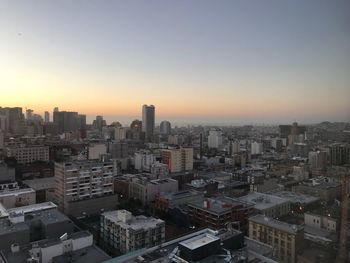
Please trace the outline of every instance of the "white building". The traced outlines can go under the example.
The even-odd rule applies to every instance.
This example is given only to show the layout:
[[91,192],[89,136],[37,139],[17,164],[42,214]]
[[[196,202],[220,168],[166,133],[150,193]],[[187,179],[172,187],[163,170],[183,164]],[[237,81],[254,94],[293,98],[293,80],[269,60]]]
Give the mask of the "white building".
[[114,137],[115,141],[117,141],[118,142],[126,139],[127,128],[123,127],[115,127],[114,130]]
[[141,152],[136,152],[134,156],[135,165],[135,169],[136,169],[141,172],[144,171],[150,172],[151,168],[151,167],[156,161],[156,157],[151,153],[147,151],[139,151]]
[[151,217],[139,216],[133,216],[128,210],[116,210],[103,213],[101,216],[101,220],[100,231],[102,240],[119,251],[124,254],[144,248],[154,247],[165,242],[165,221]]
[[314,214],[307,212],[308,213],[304,213],[304,221],[306,226],[310,226],[311,227],[320,229],[324,229],[330,232],[336,232],[337,230],[337,221],[336,219],[331,217],[332,216],[326,216],[315,214]]
[[151,165],[151,173],[153,178],[159,179],[168,177],[169,173],[169,170],[167,165],[162,163],[157,162]]
[[174,149],[166,149],[162,150],[162,161],[163,163],[168,165],[168,168],[171,173],[176,172],[188,171],[193,170],[193,148],[178,148]]
[[223,139],[222,138],[222,131],[220,130],[211,130],[210,132],[209,130],[208,143],[208,147],[211,148],[218,148],[223,145],[222,144]]
[[327,165],[327,152],[325,151],[312,151],[310,152],[309,152],[308,156],[310,168],[312,170],[325,170]]
[[263,146],[262,143],[256,142],[252,142],[251,145],[251,154],[253,155],[257,155],[261,154],[263,150]]

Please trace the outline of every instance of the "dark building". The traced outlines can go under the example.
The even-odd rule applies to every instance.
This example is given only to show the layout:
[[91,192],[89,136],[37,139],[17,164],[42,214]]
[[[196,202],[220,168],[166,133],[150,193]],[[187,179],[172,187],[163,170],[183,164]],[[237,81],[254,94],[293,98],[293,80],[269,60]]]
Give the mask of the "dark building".
[[78,125],[79,123],[78,114],[77,112],[57,111],[53,113],[53,122],[58,126],[58,130],[60,133],[65,132],[75,131],[78,130],[79,126]]

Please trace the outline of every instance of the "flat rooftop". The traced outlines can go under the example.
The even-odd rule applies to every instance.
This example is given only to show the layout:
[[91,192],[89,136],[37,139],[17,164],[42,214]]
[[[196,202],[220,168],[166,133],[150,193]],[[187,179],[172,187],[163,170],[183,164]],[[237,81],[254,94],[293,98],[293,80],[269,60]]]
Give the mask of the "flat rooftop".
[[285,204],[290,202],[289,200],[276,196],[268,194],[260,193],[256,192],[252,192],[247,195],[237,198],[238,200],[254,204],[255,205],[255,209],[259,210],[263,210],[271,208],[277,205]]
[[198,248],[206,245],[219,240],[221,239],[213,235],[205,233],[205,234],[200,235],[181,242],[179,244],[191,250],[194,250]]
[[0,197],[4,197],[23,194],[28,194],[32,193],[35,194],[35,190],[31,188],[25,188],[23,189],[19,189],[7,190],[0,192]]
[[53,177],[49,177],[45,178],[41,178],[29,180],[24,180],[23,183],[29,187],[30,187],[37,191],[40,190],[42,190],[54,188],[55,184],[55,178]]
[[46,210],[50,209],[57,208],[57,204],[56,206],[53,202],[43,202],[45,203],[41,203],[25,206],[15,208],[7,209],[7,211],[9,214],[14,213],[22,213],[24,214],[39,211]]
[[283,198],[293,203],[308,204],[316,202],[320,200],[318,197],[316,197],[309,195],[299,193],[288,191],[277,191],[279,192],[275,192],[269,193],[272,195]]
[[[194,207],[214,213],[219,214],[223,214],[231,211],[233,207],[240,206],[245,206],[249,205],[249,204],[243,201],[225,197],[219,197],[215,198],[203,198],[203,200],[200,200],[188,203],[188,205]],[[204,204],[205,200],[207,203],[206,207]]]
[[257,223],[263,225],[280,230],[291,234],[295,234],[300,231],[303,230],[303,227],[298,225],[290,224],[268,217],[258,214],[260,215],[256,215],[249,218],[249,221]]
[[136,231],[139,230],[143,229],[154,228],[158,226],[159,224],[163,224],[164,222],[163,220],[154,218],[152,217],[147,217],[142,215],[138,216],[131,216],[131,218],[125,222],[124,222],[118,217],[118,213],[120,213],[120,211],[125,211],[123,210],[116,210],[112,211],[109,211],[102,214],[105,218],[126,229],[132,229]]

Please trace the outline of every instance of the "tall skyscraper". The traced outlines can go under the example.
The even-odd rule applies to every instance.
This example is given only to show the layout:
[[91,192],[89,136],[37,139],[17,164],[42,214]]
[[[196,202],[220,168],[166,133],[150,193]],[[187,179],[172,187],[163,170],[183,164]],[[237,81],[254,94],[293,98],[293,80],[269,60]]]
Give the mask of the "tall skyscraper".
[[142,112],[142,131],[145,132],[145,138],[147,142],[152,142],[153,140],[154,131],[155,123],[155,108],[153,105],[147,106],[149,105],[143,105]]
[[171,134],[171,123],[168,121],[162,121],[160,124],[160,134],[164,135],[168,135]]
[[44,115],[44,119],[45,123],[51,122],[50,121],[50,113],[47,111],[45,111]]

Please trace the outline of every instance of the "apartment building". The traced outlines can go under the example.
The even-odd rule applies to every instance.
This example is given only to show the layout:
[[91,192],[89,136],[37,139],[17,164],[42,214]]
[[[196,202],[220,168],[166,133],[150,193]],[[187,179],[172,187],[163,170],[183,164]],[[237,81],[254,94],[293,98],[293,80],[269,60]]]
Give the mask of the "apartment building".
[[168,165],[168,168],[171,173],[177,172],[188,171],[193,170],[193,148],[177,148],[173,149],[168,149],[162,150],[162,161],[163,163]]
[[156,246],[162,244],[165,240],[165,221],[151,217],[139,216],[133,216],[128,210],[116,210],[103,213],[101,216],[100,227],[100,231],[101,239],[108,245],[117,251],[123,253],[127,253],[141,249]]
[[303,227],[282,222],[266,216],[262,215],[257,215],[249,218],[249,238],[256,240],[274,247],[275,251],[274,250],[275,257],[279,262],[288,263],[295,263],[297,258],[297,254],[303,249],[304,231]]
[[113,210],[117,204],[117,195],[114,194],[114,177],[116,176],[117,170],[112,162],[86,161],[77,161],[71,162],[55,163],[55,199],[60,209],[65,213],[75,216],[79,216],[98,213],[105,210]]

